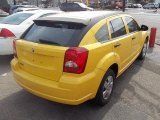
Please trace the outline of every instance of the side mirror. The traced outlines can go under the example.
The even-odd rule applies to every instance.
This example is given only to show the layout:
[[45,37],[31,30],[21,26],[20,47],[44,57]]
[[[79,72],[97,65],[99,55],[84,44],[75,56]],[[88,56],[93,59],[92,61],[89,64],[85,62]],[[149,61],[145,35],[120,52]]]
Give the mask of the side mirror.
[[141,29],[140,27],[141,31],[147,31],[149,29],[148,26],[144,25],[141,25]]

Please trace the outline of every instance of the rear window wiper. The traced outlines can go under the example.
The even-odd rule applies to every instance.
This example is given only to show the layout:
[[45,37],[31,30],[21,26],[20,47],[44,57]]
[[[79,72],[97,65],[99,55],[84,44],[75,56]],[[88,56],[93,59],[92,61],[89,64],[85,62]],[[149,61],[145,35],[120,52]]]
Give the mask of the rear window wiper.
[[45,40],[41,39],[39,39],[39,42],[42,43],[49,44],[60,45],[59,43],[52,41]]

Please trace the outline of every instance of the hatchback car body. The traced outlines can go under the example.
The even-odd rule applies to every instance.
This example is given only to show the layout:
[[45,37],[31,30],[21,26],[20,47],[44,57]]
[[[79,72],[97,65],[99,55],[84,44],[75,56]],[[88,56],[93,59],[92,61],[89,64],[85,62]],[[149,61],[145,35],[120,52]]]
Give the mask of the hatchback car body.
[[35,11],[28,11],[16,13],[9,16],[5,18],[1,21],[0,22],[0,51],[0,55],[8,55],[13,54],[13,41],[15,38],[19,38],[27,28],[28,28],[33,24],[33,20],[38,18],[41,17],[53,14],[57,14],[62,12],[60,11],[44,10],[37,10]]
[[113,87],[114,79],[121,75],[134,61],[138,56],[143,59],[146,53],[148,36],[147,29],[144,25],[140,28],[136,21],[129,15],[118,14],[114,12],[90,11],[86,12],[78,12],[64,13],[37,19],[34,21],[34,25],[25,32],[20,39],[14,42],[15,57],[11,63],[13,74],[15,79],[18,84],[28,91],[36,95],[52,101],[55,101],[61,103],[75,105],[82,103],[88,100],[93,99],[97,103],[101,105],[106,104],[110,97]]

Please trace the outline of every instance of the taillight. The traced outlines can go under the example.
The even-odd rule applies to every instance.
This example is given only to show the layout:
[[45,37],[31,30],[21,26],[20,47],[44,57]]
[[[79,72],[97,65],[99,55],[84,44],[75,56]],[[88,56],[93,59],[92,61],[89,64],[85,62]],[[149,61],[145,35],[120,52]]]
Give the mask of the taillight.
[[0,32],[0,37],[15,37],[15,35],[9,30],[5,28],[2,28]]
[[63,71],[66,72],[79,74],[84,72],[88,56],[88,50],[86,48],[78,47],[72,47],[68,49],[65,53],[64,64]]
[[14,57],[18,58],[17,57],[17,53],[16,48],[16,40],[13,40],[13,51]]

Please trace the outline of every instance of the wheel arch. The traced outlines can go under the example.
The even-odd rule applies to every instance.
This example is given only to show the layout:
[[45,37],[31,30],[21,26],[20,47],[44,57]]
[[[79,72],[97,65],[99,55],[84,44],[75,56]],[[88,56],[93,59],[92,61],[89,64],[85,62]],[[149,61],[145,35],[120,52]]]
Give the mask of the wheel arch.
[[114,71],[115,75],[115,77],[117,77],[119,68],[118,69],[118,64],[117,63],[113,63],[108,69],[112,69]]
[[149,36],[146,36],[145,42],[147,42],[148,44],[149,40]]

